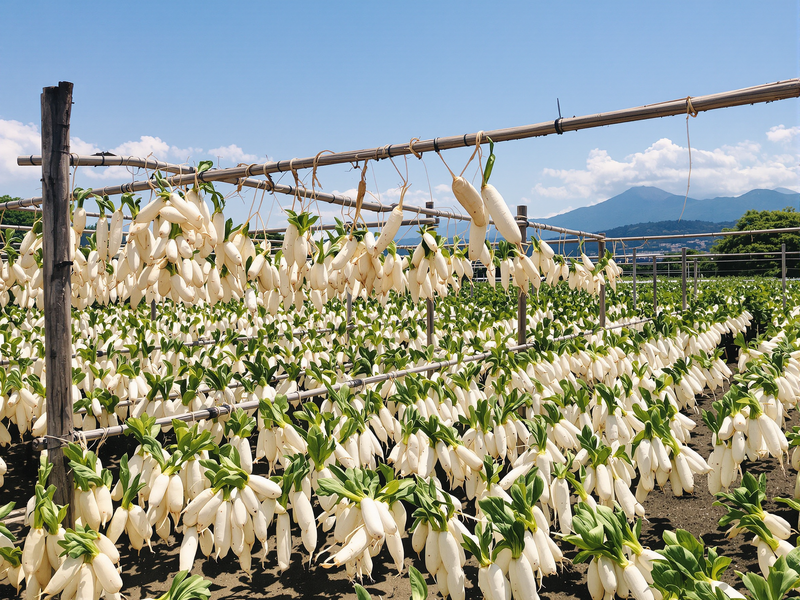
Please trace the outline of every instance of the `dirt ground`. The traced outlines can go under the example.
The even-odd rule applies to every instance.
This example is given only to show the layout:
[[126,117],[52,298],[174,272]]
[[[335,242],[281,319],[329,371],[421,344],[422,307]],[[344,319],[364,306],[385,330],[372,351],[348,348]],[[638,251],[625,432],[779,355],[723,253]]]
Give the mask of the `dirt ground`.
[[[342,570],[327,570],[316,564],[309,567],[307,561],[300,563],[299,532],[295,531],[293,537],[295,544],[291,569],[279,574],[274,546],[271,548],[263,567],[256,554],[253,561],[254,572],[251,580],[241,572],[233,554],[218,562],[201,556],[197,558],[193,571],[213,581],[212,598],[239,599],[269,598],[278,600],[301,597],[354,598],[353,586]],[[741,590],[742,586],[734,571],[758,570],[755,548],[742,535],[729,541],[716,525],[724,510],[712,505],[713,500],[707,491],[706,476],[696,478],[694,495],[675,498],[669,489],[652,493],[644,505],[649,519],[643,523],[642,543],[654,549],[662,547],[661,535],[664,530],[686,529],[696,536],[702,536],[707,545],[717,545],[721,553],[734,561],[723,578]],[[173,574],[177,572],[179,544],[173,540],[171,548],[162,542],[154,542],[154,553],[145,550],[139,555],[129,550],[124,535],[119,542],[125,595],[132,600],[156,598],[168,589]],[[400,574],[387,567],[391,561],[385,548],[374,560],[373,580],[362,582],[374,599],[410,599],[410,589],[407,567],[412,564],[424,573],[424,562],[416,557],[407,538],[406,544],[406,569]],[[17,444],[8,456],[9,469],[5,486],[0,493],[0,505],[14,499],[20,508],[32,492],[32,471],[36,467],[26,454],[28,445]],[[545,578],[539,596],[546,600],[590,599],[585,582],[585,565],[573,565],[567,559],[559,575]],[[775,460],[764,460],[745,467],[755,474],[767,473],[768,499],[777,496],[792,497],[796,473],[790,471],[784,472]],[[711,435],[697,414],[698,425],[690,445],[706,458],[711,452]],[[465,567],[467,578],[466,598],[475,599],[482,597],[477,585],[477,563],[471,558]],[[770,500],[764,506],[795,525],[798,515],[784,505],[776,504]],[[710,410],[713,397],[699,396],[697,406]],[[106,448],[102,454],[124,452],[124,442]],[[429,598],[439,597],[432,577],[428,577]],[[0,586],[0,598],[13,597],[13,589]],[[575,556],[574,550],[564,550],[568,559]],[[274,524],[270,531],[270,542],[274,544]],[[333,541],[327,543],[320,537],[319,549]],[[794,413],[793,425],[799,421]],[[470,503],[467,512],[474,510]],[[25,487],[14,487],[17,482]]]

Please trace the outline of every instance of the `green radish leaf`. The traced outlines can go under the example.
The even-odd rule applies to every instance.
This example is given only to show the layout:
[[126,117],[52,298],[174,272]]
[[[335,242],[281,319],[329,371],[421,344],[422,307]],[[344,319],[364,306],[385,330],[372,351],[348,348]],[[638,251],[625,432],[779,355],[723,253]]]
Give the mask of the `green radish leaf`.
[[422,574],[415,567],[411,566],[409,568],[409,575],[411,586],[411,600],[426,600],[428,595],[428,587]]
[[364,587],[358,584],[354,584],[355,591],[357,600],[371,600],[371,596]]
[[484,169],[484,175],[482,185],[484,188],[488,183],[496,160],[494,152],[494,143],[491,139],[487,137],[490,144],[490,154],[487,160],[486,165]]

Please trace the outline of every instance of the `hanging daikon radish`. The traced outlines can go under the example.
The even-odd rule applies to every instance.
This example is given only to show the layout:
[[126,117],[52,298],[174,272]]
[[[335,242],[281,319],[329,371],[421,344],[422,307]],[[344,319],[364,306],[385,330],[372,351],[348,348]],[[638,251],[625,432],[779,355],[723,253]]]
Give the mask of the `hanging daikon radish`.
[[478,226],[474,220],[470,222],[469,239],[469,259],[472,261],[478,261],[480,259],[485,247],[485,241],[486,237],[487,225]]
[[312,225],[318,220],[318,216],[312,216],[309,212],[296,213],[290,210],[287,210],[289,224],[285,238],[284,253],[289,267],[294,263],[301,267],[307,263],[309,251],[309,241],[307,235]]
[[399,202],[393,209],[382,230],[375,245],[375,253],[380,254],[387,248],[399,230],[403,220],[403,200],[408,187],[406,184],[401,189]]
[[452,185],[452,190],[454,195],[459,202],[470,215],[474,224],[479,227],[485,227],[488,222],[488,217],[482,196],[471,183],[462,177],[458,176],[453,178]]
[[114,205],[107,196],[100,197],[94,196],[100,210],[100,216],[96,224],[96,247],[100,261],[105,262],[109,259],[108,252],[109,231],[107,218],[104,211],[108,210],[114,213]]
[[489,216],[485,209],[484,202],[480,194],[471,183],[461,176],[479,150],[481,134],[479,132],[476,142],[475,150],[463,170],[461,175],[457,176],[450,170],[446,163],[444,163],[453,178],[451,188],[454,195],[458,201],[471,217],[474,224],[479,227],[484,227],[487,225]]
[[86,211],[83,205],[85,200],[92,192],[91,188],[85,190],[81,188],[75,188],[72,193],[72,197],[76,205],[73,211],[73,228],[78,235],[82,234],[85,228],[86,222]]
[[486,209],[493,220],[495,227],[503,237],[511,243],[515,245],[521,244],[522,241],[520,229],[513,215],[500,194],[493,185],[488,184],[492,171],[495,160],[495,156],[493,151],[494,143],[490,140],[490,154],[484,172],[484,176],[481,193]]

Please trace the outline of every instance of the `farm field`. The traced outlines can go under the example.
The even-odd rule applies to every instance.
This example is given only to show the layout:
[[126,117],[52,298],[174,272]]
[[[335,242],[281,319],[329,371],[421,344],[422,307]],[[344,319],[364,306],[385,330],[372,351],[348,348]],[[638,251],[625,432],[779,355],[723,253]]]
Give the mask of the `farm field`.
[[[542,561],[535,570],[541,598],[592,598],[586,564],[575,564],[574,521],[592,505],[610,506],[622,523],[641,523],[640,544],[655,551],[664,548],[663,531],[686,530],[734,561],[719,579],[746,592],[734,570],[766,574],[777,555],[759,559],[752,531],[786,555],[795,533],[759,529],[738,512],[748,529],[729,540],[717,523],[727,512],[709,493],[709,479],[726,472],[726,487],[718,479],[710,484],[718,491],[742,486],[740,473],[767,476],[762,508],[794,525],[798,511],[773,499],[794,497],[796,472],[788,465],[796,400],[788,399],[797,353],[795,315],[782,315],[779,286],[773,280],[709,280],[681,318],[679,283],[659,285],[659,314],[652,321],[652,300],[640,289],[638,311],[632,308],[630,285],[607,290],[607,331],[598,329],[597,297],[561,282],[528,296],[528,347],[516,350],[516,294],[513,286],[469,284],[437,300],[433,348],[424,346],[424,304],[392,293],[384,300],[355,301],[349,330],[345,304],[333,299],[320,314],[310,302],[297,311],[269,313],[269,293],[258,293],[254,311],[236,302],[208,307],[161,303],[155,324],[149,321],[149,308],[95,307],[75,314],[75,424],[86,432],[127,422],[129,435],[87,440],[67,451],[80,492],[93,495],[98,512],[78,500],[78,517],[94,531],[113,534],[125,597],[157,597],[167,591],[176,572],[187,569],[211,582],[212,597],[352,596],[354,577],[374,598],[410,597],[409,566],[420,569],[433,595],[474,598],[490,597],[480,572],[503,557],[490,552],[504,540],[522,556],[532,542]],[[23,508],[35,491],[31,473],[40,465],[28,442],[37,431],[41,398],[37,397],[28,421],[6,409],[3,422],[11,442],[0,453],[8,466],[2,491],[4,500]],[[4,383],[8,399],[21,396],[18,381],[35,384],[39,346],[30,344],[42,317],[9,303],[4,315],[18,337],[6,336],[3,347],[11,361]],[[746,422],[741,466],[711,468],[715,447],[709,426],[741,413],[756,415],[756,405],[777,415],[775,445]],[[349,512],[371,501],[389,508],[388,518],[369,524],[379,530],[351,560],[331,565],[370,518],[337,532]],[[211,502],[218,487],[220,499],[246,510],[240,535],[230,516],[224,522],[186,507],[203,492]],[[451,564],[440,556],[436,571],[418,531],[428,528],[427,536],[450,535],[457,543]],[[639,448],[657,439],[666,441],[668,474],[659,474]],[[183,414],[250,402],[252,407],[211,418],[169,421]],[[27,520],[54,519],[42,486],[37,507]],[[121,502],[128,516],[142,509],[142,525],[132,520],[112,533]],[[32,534],[15,511],[8,528],[24,541]],[[420,371],[377,383],[352,381],[415,368]],[[161,502],[151,501],[159,471],[168,479]],[[482,538],[490,554],[468,540],[492,526],[499,535]],[[652,572],[636,561],[629,545],[622,555],[652,581]],[[241,541],[216,539],[223,522]],[[604,466],[612,477],[610,493],[597,478]],[[681,455],[692,457],[684,477],[676,476]],[[462,588],[450,589],[447,566],[459,575]],[[137,492],[126,492],[137,473],[147,485]],[[530,529],[541,530],[551,541],[539,547]],[[279,538],[279,505],[285,508],[288,523]],[[43,587],[33,571],[20,586]],[[252,513],[243,504],[251,489],[257,502]],[[181,496],[169,497],[173,477],[180,481]],[[14,555],[4,562],[6,576],[14,576]],[[642,597],[656,597],[663,575],[656,582]],[[433,371],[419,368],[441,361],[453,362]],[[500,429],[506,434],[505,448],[495,441]],[[564,483],[566,504],[555,498]],[[131,391],[145,399],[129,405]],[[446,534],[432,531],[447,522]]]
[[716,5],[411,2],[145,2],[132,3],[6,3],[0,100],[0,600],[787,600],[800,597],[800,77],[796,76],[799,3]]

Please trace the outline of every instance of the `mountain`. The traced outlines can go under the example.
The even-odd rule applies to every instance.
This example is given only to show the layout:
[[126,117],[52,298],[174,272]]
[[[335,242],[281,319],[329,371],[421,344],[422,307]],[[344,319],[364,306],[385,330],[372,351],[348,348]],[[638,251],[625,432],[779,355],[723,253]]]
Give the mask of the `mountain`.
[[780,187],[779,187],[774,189],[774,191],[779,192],[785,194],[797,194],[798,192],[794,190],[788,188]]
[[719,197],[702,200],[687,198],[684,206],[684,197],[667,192],[658,188],[642,186],[633,188],[596,205],[580,208],[549,218],[532,217],[534,221],[583,231],[600,232],[627,225],[650,222],[686,220],[708,221],[714,223],[735,221],[748,210],[779,210],[789,206],[800,207],[800,193],[761,189],[756,189],[736,197]]
[[[735,221],[723,222],[716,222],[692,220],[673,220],[632,224],[605,230],[607,237],[611,238],[644,236],[653,235],[673,235],[710,232],[735,227]],[[663,251],[673,251],[683,247],[698,250],[708,250],[718,238],[709,238],[684,239],[678,238],[660,240],[651,240],[647,242],[644,252]],[[577,244],[566,244],[560,246],[566,255],[575,255],[577,251]],[[587,241],[585,245],[585,253],[593,255],[597,253],[597,244]],[[550,232],[545,232],[544,238],[551,244],[559,238]],[[641,242],[630,242],[629,247],[641,246]]]

